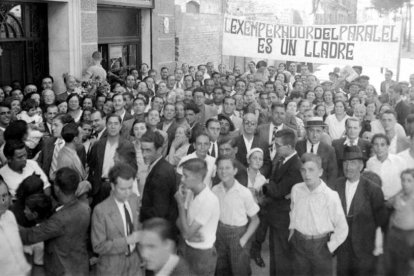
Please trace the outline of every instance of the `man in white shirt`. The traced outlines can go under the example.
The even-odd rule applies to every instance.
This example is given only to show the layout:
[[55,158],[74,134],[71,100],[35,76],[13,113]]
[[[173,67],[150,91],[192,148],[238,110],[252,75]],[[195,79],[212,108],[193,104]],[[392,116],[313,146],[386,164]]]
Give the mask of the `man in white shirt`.
[[[181,248],[184,258],[190,265],[192,271],[199,275],[214,275],[217,258],[216,251],[214,244],[216,240],[216,234],[220,211],[219,202],[217,198],[205,184],[203,180],[207,172],[207,163],[203,160],[198,158],[194,158],[186,161],[181,165],[183,173],[181,180],[182,185],[175,195],[177,202],[179,214],[178,225],[182,235],[184,242]],[[186,190],[190,190],[194,196],[186,209]]]
[[199,158],[205,161],[207,165],[207,171],[204,177],[203,181],[210,189],[212,185],[212,180],[215,175],[216,171],[216,167],[215,163],[217,159],[207,154],[210,146],[210,140],[208,135],[204,133],[201,133],[196,136],[194,145],[195,149],[194,153],[189,154],[181,159],[180,163],[177,166],[177,172],[178,176],[177,179],[179,184],[181,182],[181,178],[183,174],[182,165],[187,160],[195,158]]
[[366,170],[371,171],[379,175],[382,181],[382,188],[384,195],[385,200],[388,200],[395,196],[401,189],[400,173],[405,169],[407,165],[404,161],[400,156],[389,153],[390,140],[386,135],[382,134],[375,134],[372,139],[373,148],[374,155],[367,161]]
[[375,272],[375,258],[373,254],[375,243],[375,235],[377,227],[385,226],[387,222],[387,209],[385,205],[383,193],[380,186],[361,176],[361,172],[364,165],[364,156],[360,148],[356,146],[345,146],[343,156],[343,170],[345,177],[338,178],[335,182],[334,186],[334,190],[338,192],[347,220],[349,228],[349,233],[347,238],[343,244],[338,248],[337,255],[337,274],[346,276],[357,275],[373,275]]
[[46,175],[40,167],[37,162],[31,160],[27,160],[27,155],[26,148],[24,142],[17,140],[8,140],[5,145],[3,150],[8,163],[0,169],[0,175],[8,187],[9,191],[13,198],[15,197],[17,189],[24,179],[34,174],[39,175],[43,182],[43,186],[45,194],[50,195],[50,184]]
[[333,275],[333,260],[332,255],[337,248],[344,242],[348,234],[348,227],[345,216],[338,193],[330,189],[320,177],[322,176],[322,162],[320,157],[311,153],[306,153],[301,157],[302,165],[301,172],[304,182],[296,184],[292,189],[291,195],[290,230],[290,239],[293,250],[293,270],[295,275]]
[[396,128],[397,121],[396,118],[396,114],[394,111],[390,110],[385,110],[381,115],[380,119],[386,135],[390,141],[390,144],[388,148],[390,154],[396,154],[404,150],[409,147],[409,144],[406,138],[407,137],[400,137],[397,135]]
[[217,234],[216,248],[217,250],[217,258],[216,275],[224,276],[229,275],[246,276],[251,274],[249,249],[250,249],[249,241],[260,223],[258,216],[259,207],[255,201],[252,194],[249,189],[243,186],[234,178],[237,171],[233,159],[226,157],[220,157],[217,163],[219,176],[221,180],[220,184],[213,187],[212,191],[218,197],[220,205],[220,219]]
[[[411,131],[410,140],[410,147],[403,151],[397,154],[405,161],[404,163],[408,165],[407,168],[414,168],[414,131]],[[414,113],[413,116],[414,118]]]

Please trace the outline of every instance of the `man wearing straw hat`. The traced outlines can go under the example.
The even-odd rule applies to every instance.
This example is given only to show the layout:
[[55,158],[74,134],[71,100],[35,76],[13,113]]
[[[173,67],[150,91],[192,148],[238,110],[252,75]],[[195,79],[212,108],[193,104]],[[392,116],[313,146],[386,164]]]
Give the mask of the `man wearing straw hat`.
[[339,276],[346,275],[372,275],[375,271],[375,258],[373,254],[375,239],[376,228],[386,225],[387,219],[387,210],[385,205],[384,196],[380,186],[361,176],[361,172],[364,166],[364,157],[360,147],[356,146],[345,146],[342,160],[344,176],[337,179],[334,184],[334,190],[338,192],[346,217],[349,229],[348,235],[344,243],[338,248],[337,255],[338,259],[337,272]]
[[306,139],[299,141],[296,145],[296,151],[300,157],[305,153],[312,153],[316,154],[321,157],[322,161],[322,167],[323,171],[322,180],[326,182],[330,186],[336,179],[338,170],[337,166],[336,157],[335,151],[333,147],[321,141],[321,137],[323,133],[326,126],[321,117],[313,117],[308,119],[305,123],[306,133]]

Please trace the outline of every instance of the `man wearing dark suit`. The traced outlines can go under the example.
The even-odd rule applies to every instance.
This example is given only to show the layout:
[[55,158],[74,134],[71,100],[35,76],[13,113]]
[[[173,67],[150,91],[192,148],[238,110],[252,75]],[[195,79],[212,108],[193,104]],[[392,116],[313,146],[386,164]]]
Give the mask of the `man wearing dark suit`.
[[121,117],[121,122],[125,122],[125,121],[133,119],[133,117],[125,108],[125,102],[122,94],[121,93],[119,94],[115,94],[112,98],[114,106],[114,113]]
[[89,275],[89,259],[87,249],[88,230],[90,222],[90,209],[88,205],[79,201],[76,197],[75,193],[78,187],[79,179],[78,173],[69,168],[61,168],[56,173],[55,181],[53,186],[55,195],[61,205],[57,208],[55,212],[50,218],[36,226],[31,228],[20,228],[20,235],[24,244],[32,244],[45,241],[44,256],[44,266],[46,275]]
[[[59,114],[54,117],[52,125],[53,137],[47,137],[43,140],[42,147],[39,157],[37,161],[44,172],[48,176],[53,178],[53,174],[56,169],[57,163],[57,155],[60,150],[64,145],[65,143],[61,136],[61,132],[63,127],[68,123],[73,122],[73,118],[68,114]],[[78,155],[83,165],[86,163],[86,153],[85,149],[82,144],[76,144],[76,150]]]
[[140,269],[140,261],[138,253],[137,244],[139,237],[137,230],[139,229],[139,201],[137,196],[131,192],[134,184],[135,174],[133,169],[125,164],[117,164],[109,171],[109,179],[112,191],[110,196],[95,207],[92,215],[91,236],[93,249],[95,253],[99,254],[99,260],[97,264],[97,275],[142,275]]
[[332,145],[335,150],[337,160],[338,170],[338,177],[343,176],[343,169],[342,164],[344,149],[347,146],[358,146],[360,149],[364,158],[364,165],[365,167],[365,162],[369,159],[371,150],[371,143],[363,139],[359,139],[359,134],[361,130],[361,124],[359,120],[355,117],[351,117],[346,120],[345,125],[346,133],[346,137],[335,140],[332,143]]
[[410,107],[402,98],[403,90],[401,86],[399,85],[394,85],[389,88],[390,99],[391,98],[395,105],[394,108],[396,114],[396,118],[397,122],[405,128],[405,121],[407,117],[410,113]]
[[290,251],[288,242],[289,232],[289,226],[290,220],[289,218],[290,204],[289,196],[292,186],[303,181],[300,171],[301,166],[301,162],[295,148],[296,140],[296,136],[293,130],[287,129],[276,132],[275,142],[277,151],[277,159],[268,184],[263,185],[263,192],[266,197],[264,205],[264,214],[263,218],[270,227],[270,238],[269,242],[270,252],[270,275],[290,275],[292,272]]
[[174,169],[162,156],[162,146],[164,142],[163,136],[157,132],[148,131],[141,137],[141,145],[144,162],[149,165],[149,170],[143,192],[140,217],[140,221],[144,221],[151,218],[158,217],[164,218],[174,225],[178,216],[177,204],[174,195],[177,190],[176,183],[176,174]]
[[346,216],[349,228],[348,237],[337,250],[337,272],[339,276],[364,275],[373,275],[375,271],[375,258],[373,254],[375,243],[375,235],[377,227],[385,226],[387,222],[387,209],[385,205],[384,196],[381,187],[367,179],[363,178],[360,173],[363,168],[363,154],[358,146],[346,147],[343,156],[343,169],[345,177],[341,177],[336,180],[333,187],[338,193]]
[[[273,103],[271,109],[271,123],[269,123],[258,126],[257,131],[258,135],[262,141],[264,141],[267,143],[270,154],[272,161],[276,155],[276,149],[274,144],[275,134],[279,131],[283,129],[293,129],[285,124],[286,118],[286,114],[285,105],[278,103]],[[297,134],[295,130],[295,134]]]
[[255,114],[251,113],[246,113],[243,118],[243,134],[235,138],[235,145],[237,148],[236,159],[242,163],[247,169],[248,165],[247,158],[247,153],[250,149],[258,147],[262,149],[264,154],[263,166],[260,171],[267,179],[271,171],[271,163],[269,151],[267,143],[264,140],[263,142],[257,134],[256,136],[257,120]]
[[108,176],[109,170],[114,164],[114,159],[116,150],[120,144],[129,147],[131,151],[135,151],[134,147],[131,142],[125,140],[120,137],[121,119],[117,114],[111,114],[106,117],[106,125],[107,137],[102,137],[99,141],[95,142],[90,151],[88,157],[89,174],[88,179],[92,186],[91,194],[93,207],[108,197],[110,193],[110,184]]
[[58,113],[58,107],[55,105],[49,105],[47,108],[45,114],[44,112],[45,121],[44,123],[45,131],[48,135],[52,137],[53,135],[52,129],[53,119]]
[[140,244],[141,254],[146,266],[146,269],[153,272],[157,275],[186,276],[194,275],[186,261],[179,256],[175,255],[175,239],[171,224],[167,220],[160,218],[153,218],[146,220],[143,224],[142,237]]
[[321,157],[322,161],[322,165],[323,173],[321,178],[329,187],[337,177],[337,172],[338,170],[335,151],[333,147],[321,141],[321,136],[324,130],[325,125],[321,117],[314,117],[308,119],[305,124],[306,132],[306,139],[297,142],[296,147],[297,154],[301,157],[305,153],[312,153],[316,154]]
[[171,145],[171,144],[175,137],[175,133],[178,126],[175,120],[175,113],[176,115],[175,109],[175,105],[170,103],[167,103],[164,107],[163,111],[164,117],[163,116],[163,121],[158,124],[157,127],[158,129],[162,130],[168,134],[168,145],[167,152],[169,152]]

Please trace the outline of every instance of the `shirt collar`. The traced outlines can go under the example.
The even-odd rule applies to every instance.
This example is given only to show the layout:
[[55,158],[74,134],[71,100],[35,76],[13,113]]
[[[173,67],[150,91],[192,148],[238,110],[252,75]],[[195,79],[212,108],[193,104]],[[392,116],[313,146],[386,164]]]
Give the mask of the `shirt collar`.
[[351,185],[351,186],[355,185],[359,183],[360,179],[356,180],[358,181],[351,182],[351,181],[347,179],[346,181],[346,185]]
[[162,154],[160,157],[155,160],[152,164],[150,164],[148,171],[149,173],[157,163],[161,160],[162,156]]
[[306,190],[307,188],[308,192],[313,194],[314,193],[319,193],[323,191],[324,191],[324,190],[326,186],[325,182],[321,179],[320,178],[321,183],[312,191],[310,190],[306,184],[305,182]]
[[284,164],[294,156],[297,152],[295,150],[293,153],[288,156],[284,158],[283,164]]
[[161,269],[156,273],[154,274],[157,276],[164,276],[171,275],[172,272],[177,265],[179,261],[179,257],[177,255],[173,254],[171,254],[167,261]]
[[[351,145],[351,141],[347,136],[345,142],[344,140],[344,145],[348,145],[349,147]],[[355,145],[359,144],[358,143],[359,138],[357,137],[354,141]]]
[[320,140],[318,143],[312,144],[307,138],[306,142],[307,140],[307,145],[312,146],[312,145],[317,146],[319,146],[320,142]]

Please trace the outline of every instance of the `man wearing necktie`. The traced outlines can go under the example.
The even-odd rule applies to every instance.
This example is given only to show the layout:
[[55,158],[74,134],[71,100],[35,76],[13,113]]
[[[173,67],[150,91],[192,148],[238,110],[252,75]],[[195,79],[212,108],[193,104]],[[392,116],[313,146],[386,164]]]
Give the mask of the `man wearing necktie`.
[[288,245],[289,229],[289,225],[290,221],[289,216],[290,207],[291,203],[290,198],[291,189],[295,184],[303,181],[300,170],[302,164],[298,155],[295,149],[296,143],[296,136],[293,130],[289,129],[284,129],[276,132],[275,145],[278,153],[275,158],[276,162],[268,184],[263,185],[263,192],[266,198],[264,208],[264,217],[260,221],[265,221],[269,224],[270,270],[270,275],[292,275],[291,258],[292,258],[289,243]]
[[337,177],[337,173],[338,169],[337,167],[336,156],[334,148],[330,145],[320,140],[326,126],[321,117],[313,117],[308,119],[305,123],[306,133],[306,139],[297,142],[296,147],[297,154],[301,157],[305,153],[312,153],[320,156],[322,160],[322,164],[323,174],[321,178],[325,182],[330,186],[334,182]]
[[213,157],[217,157],[218,155],[218,146],[217,141],[220,134],[220,123],[218,119],[214,117],[207,120],[206,125],[206,131],[210,139],[210,147],[208,153],[208,154]]
[[337,275],[341,276],[360,275],[373,275],[375,271],[375,258],[373,253],[375,242],[375,235],[377,227],[384,227],[387,222],[387,210],[385,203],[384,196],[380,186],[361,176],[361,172],[364,165],[364,157],[359,146],[345,146],[342,160],[344,176],[337,179],[334,185],[334,190],[338,192],[348,223],[349,231],[347,238],[343,244],[337,249]]
[[108,175],[112,190],[111,195],[106,199],[95,207],[92,217],[91,237],[94,252],[98,254],[100,259],[97,265],[97,275],[142,275],[142,271],[140,265],[140,260],[137,249],[137,242],[139,241],[138,226],[138,213],[139,207],[138,198],[132,191],[132,187],[135,177],[134,170],[125,164],[117,164],[110,170]]

